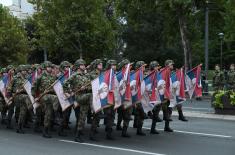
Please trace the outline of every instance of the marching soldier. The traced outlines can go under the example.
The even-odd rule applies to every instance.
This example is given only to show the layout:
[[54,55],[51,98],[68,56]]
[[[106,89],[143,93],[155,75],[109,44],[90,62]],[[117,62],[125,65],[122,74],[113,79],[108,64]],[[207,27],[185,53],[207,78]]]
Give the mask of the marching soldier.
[[[97,141],[96,137],[95,136],[97,132],[97,128],[99,125],[100,120],[102,117],[103,116],[102,111],[100,111],[96,113],[93,113],[93,118],[91,122],[91,123],[90,140]],[[90,72],[91,80],[93,80],[98,77],[101,73],[103,69],[103,64],[101,59],[95,59],[95,60],[91,62],[90,67],[93,70]]]
[[[136,103],[135,108],[135,118],[136,122],[137,132],[136,134],[142,136],[146,136],[146,134],[142,131],[143,123],[143,122],[146,117],[146,115],[142,106],[141,102],[137,102],[139,103]],[[137,61],[135,65],[135,69],[137,70],[139,68],[143,66],[143,70],[144,69],[146,68],[142,65],[145,65],[145,62],[143,61]]]
[[[121,136],[124,137],[129,138],[130,136],[127,132],[127,128],[128,130],[130,120],[132,120],[131,116],[132,114],[132,110],[133,110],[132,106],[125,108],[124,105],[123,105],[118,108],[118,117],[117,126],[117,130],[121,130],[122,132]],[[127,67],[127,65],[131,62],[127,59],[125,59],[121,61],[118,66],[121,71],[123,69],[121,68]],[[121,127],[121,123],[123,119],[123,127]]]
[[[160,104],[159,104],[155,106],[152,111],[152,115],[151,120],[152,118],[152,123],[150,133],[153,134],[159,134],[159,133],[156,129],[156,123],[158,122],[162,122],[162,120],[159,116],[159,113],[161,109],[162,105]],[[151,63],[150,61],[149,69],[150,67],[150,71],[156,71],[156,72],[160,70],[160,66],[158,62],[156,61],[152,61]]]
[[20,65],[18,69],[18,73],[17,75],[13,77],[13,79],[9,85],[8,86],[7,90],[8,94],[12,97],[12,99],[15,104],[15,106],[19,108],[19,116],[17,126],[17,133],[19,133],[24,134],[23,127],[24,124],[26,119],[26,115],[28,108],[31,104],[30,100],[24,88],[23,87],[26,81],[27,77],[28,73],[27,75],[26,66],[24,65]]
[[[42,65],[45,70],[42,74],[36,81],[33,85],[32,90],[32,94],[35,98],[36,103],[38,100],[43,108],[44,116],[44,122],[43,137],[46,138],[51,138],[51,136],[49,133],[49,128],[51,127],[51,123],[53,110],[53,106],[55,103],[60,104],[57,102],[59,102],[57,97],[53,89],[53,85],[56,80],[56,78],[52,73],[52,63],[49,61],[45,61]],[[39,97],[37,96],[37,92],[43,96]]]
[[[6,124],[6,118],[7,110],[7,106],[5,102],[4,95],[3,97],[2,93],[0,93],[0,105],[1,109],[0,107],[2,119],[1,122],[1,124]],[[3,78],[7,73],[7,69],[6,68],[2,68],[1,71],[1,75],[0,80],[3,80]]]
[[[165,120],[165,124],[164,131],[167,132],[172,132],[174,131],[170,128],[169,123],[171,121],[172,121],[170,117],[172,113],[172,108],[169,107],[170,103],[169,99],[164,99],[163,103],[162,104],[163,116],[163,120]],[[172,60],[166,60],[165,62],[165,66],[168,66],[172,72],[174,63]]]
[[230,70],[228,72],[227,76],[227,80],[228,90],[230,90],[234,91],[235,89],[235,68],[234,64],[231,64],[230,66]]
[[[112,135],[112,131],[113,131],[112,127],[114,123],[115,116],[114,105],[110,105],[110,106],[104,109],[104,114],[106,115],[105,118],[105,122],[106,128],[105,126],[106,135],[106,139],[110,140],[114,140],[114,137]],[[116,71],[116,67],[117,63],[116,60],[108,60],[106,64],[106,70],[111,69],[111,68],[115,71]]]
[[[85,127],[85,122],[88,111],[90,104],[91,94],[90,75],[86,73],[85,61],[82,59],[80,59],[76,61],[74,65],[74,69],[77,70],[75,74],[70,77],[63,85],[64,91],[67,97],[73,96],[75,95],[76,100],[79,104],[79,113],[77,121],[77,129],[75,139],[76,143],[77,142],[83,143],[84,141],[81,136],[82,136],[84,127]],[[89,84],[87,86],[83,85],[85,84]],[[79,92],[77,91],[80,90]]]

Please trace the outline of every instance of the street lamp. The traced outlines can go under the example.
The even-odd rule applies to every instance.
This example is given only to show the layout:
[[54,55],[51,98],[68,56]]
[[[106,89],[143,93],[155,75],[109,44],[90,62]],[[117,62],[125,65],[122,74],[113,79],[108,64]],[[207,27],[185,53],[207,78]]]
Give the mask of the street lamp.
[[224,33],[219,33],[218,35],[220,39],[220,66],[222,69],[222,65],[223,51],[223,45]]

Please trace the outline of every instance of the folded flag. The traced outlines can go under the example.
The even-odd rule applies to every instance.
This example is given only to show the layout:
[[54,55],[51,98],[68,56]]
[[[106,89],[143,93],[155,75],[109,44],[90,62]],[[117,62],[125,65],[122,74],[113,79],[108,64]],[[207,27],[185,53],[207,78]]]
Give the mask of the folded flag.
[[171,97],[170,102],[170,106],[168,107],[175,107],[176,105],[181,103],[186,100],[185,97],[185,89],[184,72],[182,68],[178,70],[175,70],[177,71],[171,74],[170,85]]
[[143,67],[141,67],[136,71],[131,73],[130,78],[131,96],[132,94],[132,103],[134,104],[141,101],[142,96],[142,92],[143,92],[145,91],[141,90],[141,83],[143,80],[144,76],[143,71]]
[[93,97],[92,106],[93,110],[95,113],[106,107],[114,104],[114,99],[115,81],[115,75],[113,69],[110,69],[104,72],[105,73],[100,74],[100,76],[91,82],[92,86],[92,91]]
[[190,98],[190,100],[193,96],[194,94],[197,97],[201,97],[202,95],[201,77],[201,64],[197,66],[191,70],[186,73],[185,81],[187,90]]

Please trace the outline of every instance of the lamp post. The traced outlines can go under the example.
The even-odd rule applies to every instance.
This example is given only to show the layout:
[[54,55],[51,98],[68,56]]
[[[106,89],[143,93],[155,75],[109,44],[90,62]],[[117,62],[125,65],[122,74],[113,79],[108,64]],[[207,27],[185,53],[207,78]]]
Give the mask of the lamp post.
[[219,33],[218,35],[220,39],[220,64],[221,70],[223,66],[222,67],[223,63],[222,65],[223,53],[223,45],[224,33]]

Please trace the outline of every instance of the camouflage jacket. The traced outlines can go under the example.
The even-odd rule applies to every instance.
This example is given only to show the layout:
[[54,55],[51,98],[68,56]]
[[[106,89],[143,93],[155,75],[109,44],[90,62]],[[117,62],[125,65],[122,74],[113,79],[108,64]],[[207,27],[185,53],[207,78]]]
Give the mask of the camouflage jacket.
[[[32,95],[35,97],[37,93],[42,94],[40,93],[44,93],[45,89],[46,90],[56,81],[56,77],[51,74],[47,73],[48,72],[43,72],[41,76],[36,80],[32,87]],[[53,87],[49,90],[48,90],[50,94],[51,93],[54,92]]]
[[227,83],[231,85],[234,85],[235,83],[235,71],[231,70],[230,70],[227,75]]
[[68,80],[67,79],[63,85],[63,87],[64,93],[68,93],[75,92],[81,88],[82,86],[86,86],[86,89],[85,90],[80,92],[81,93],[85,91],[86,92],[91,92],[91,75],[86,73],[77,73],[73,74]]
[[26,93],[26,92],[23,87],[24,83],[26,82],[27,76],[24,77],[20,74],[16,74],[8,85],[7,87],[7,91],[8,95],[12,96],[12,94],[17,92],[17,90],[20,91],[22,91],[22,93]]
[[221,71],[215,71],[213,74],[213,86],[220,86],[224,84],[225,80],[224,73]]

